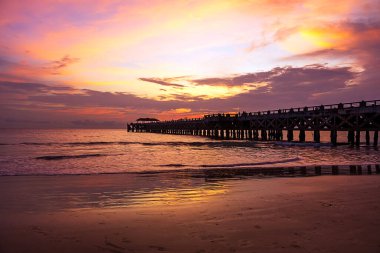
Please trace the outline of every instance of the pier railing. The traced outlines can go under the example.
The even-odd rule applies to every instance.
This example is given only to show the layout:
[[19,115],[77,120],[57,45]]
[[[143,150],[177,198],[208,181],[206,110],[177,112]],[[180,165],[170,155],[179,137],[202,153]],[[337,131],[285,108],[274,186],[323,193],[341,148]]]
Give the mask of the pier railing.
[[268,140],[284,140],[283,131],[287,131],[286,138],[287,141],[294,141],[294,130],[299,131],[299,136],[298,140],[301,142],[305,141],[305,131],[313,131],[314,142],[320,142],[320,131],[331,131],[331,141],[334,145],[337,144],[337,131],[347,131],[347,138],[349,143],[353,145],[360,145],[360,132],[365,131],[366,135],[366,144],[369,145],[370,141],[370,131],[373,131],[373,145],[377,146],[378,140],[378,132],[380,128],[380,100],[365,101],[312,106],[253,112],[208,114],[201,118],[194,118],[152,122],[137,122],[128,124],[127,129],[132,132],[146,132],[172,134],[182,134],[206,136],[217,139],[229,139]]

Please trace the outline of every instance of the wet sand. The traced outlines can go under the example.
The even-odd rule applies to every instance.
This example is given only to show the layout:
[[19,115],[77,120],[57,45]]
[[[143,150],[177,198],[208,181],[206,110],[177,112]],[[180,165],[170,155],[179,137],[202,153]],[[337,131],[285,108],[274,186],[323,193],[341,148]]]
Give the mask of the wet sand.
[[[178,178],[174,186],[171,180],[158,187],[143,186],[151,184],[155,185],[163,178],[148,177],[144,178],[127,175],[100,175],[96,176],[18,177],[0,177],[0,252],[115,252],[278,252],[380,252],[380,175],[348,176],[347,175],[287,178],[273,178],[217,181],[207,182],[203,179]],[[133,186],[130,190],[127,185]]]

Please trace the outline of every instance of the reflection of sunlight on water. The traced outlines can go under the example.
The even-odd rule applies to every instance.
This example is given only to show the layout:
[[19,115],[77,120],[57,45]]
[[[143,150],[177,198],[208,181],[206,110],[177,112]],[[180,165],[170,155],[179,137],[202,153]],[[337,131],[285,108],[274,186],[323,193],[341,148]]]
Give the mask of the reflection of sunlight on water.
[[227,188],[223,185],[217,184],[213,184],[215,185],[194,188],[178,189],[159,190],[148,192],[142,192],[138,193],[130,200],[129,205],[141,205],[145,206],[160,205],[172,205],[180,203],[190,202],[195,201],[203,201],[207,199],[212,196],[227,193]]
[[213,196],[227,193],[228,189],[226,184],[216,183],[208,183],[205,185],[196,186],[184,188],[160,188],[150,190],[146,189],[141,189],[133,191],[121,191],[97,193],[90,193],[82,192],[75,194],[63,194],[60,196],[55,195],[50,197],[57,199],[61,198],[65,199],[65,205],[64,209],[102,208],[118,208],[132,206],[146,206],[169,205],[186,204],[184,203],[205,201]]
[[193,177],[193,174],[186,175],[179,173],[161,173],[149,175],[123,174],[113,174],[73,176],[30,176],[8,177],[0,177],[0,184],[2,191],[3,202],[7,204],[0,206],[0,212],[6,210],[10,212],[18,212],[23,211],[34,212],[45,211],[43,212],[83,209],[112,208],[127,208],[130,206],[143,206],[174,205],[192,203],[202,201],[206,201],[214,196],[222,195],[228,192],[231,184],[229,181],[209,181],[201,177]]

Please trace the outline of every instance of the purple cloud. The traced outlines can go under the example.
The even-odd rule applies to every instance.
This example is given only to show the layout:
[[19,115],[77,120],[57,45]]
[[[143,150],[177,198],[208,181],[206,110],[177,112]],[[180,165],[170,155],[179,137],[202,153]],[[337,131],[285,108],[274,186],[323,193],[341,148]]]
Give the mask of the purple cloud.
[[[17,120],[37,121],[33,126],[38,125],[38,121],[48,121],[52,123],[46,125],[58,127],[105,127],[108,123],[109,127],[123,126],[126,121],[132,121],[139,117],[159,117],[177,108],[189,108],[194,113],[200,114],[204,113],[234,111],[239,110],[252,111],[314,105],[328,103],[347,102],[353,98],[361,99],[376,99],[376,90],[369,93],[361,92],[361,84],[354,86],[350,85],[352,81],[360,77],[360,73],[354,72],[348,67],[329,67],[325,65],[309,65],[302,67],[289,67],[275,68],[267,72],[251,73],[224,78],[209,78],[204,81],[196,81],[189,79],[189,82],[216,85],[221,80],[230,80],[230,84],[237,85],[252,82],[267,82],[266,86],[227,98],[219,98],[207,99],[203,97],[193,97],[189,94],[173,96],[173,100],[163,101],[139,97],[133,94],[118,92],[104,92],[87,89],[77,89],[69,87],[53,86],[36,83],[20,83],[0,82],[1,97],[5,97],[0,104],[0,123],[3,127],[16,125]],[[8,121],[13,118],[12,124]]]
[[152,78],[140,78],[138,79],[142,81],[149,82],[159,84],[163,86],[168,86],[172,87],[181,88],[185,86],[183,85],[169,82],[174,79],[172,78],[168,79]]
[[68,55],[65,56],[58,60],[54,61],[51,62],[48,67],[45,68],[50,69],[51,69],[53,75],[54,74],[59,74],[59,72],[61,69],[66,67],[70,65],[79,61],[81,59],[77,58],[71,57]]

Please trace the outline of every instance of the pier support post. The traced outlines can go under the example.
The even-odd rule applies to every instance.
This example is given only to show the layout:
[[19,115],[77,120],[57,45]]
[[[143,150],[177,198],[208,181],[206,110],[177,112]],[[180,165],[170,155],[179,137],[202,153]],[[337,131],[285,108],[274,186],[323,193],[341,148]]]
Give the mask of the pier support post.
[[230,129],[227,128],[226,131],[226,138],[227,140],[230,139]]
[[259,134],[257,129],[256,128],[253,132],[253,139],[256,141],[260,140],[259,139]]
[[374,133],[374,139],[373,146],[375,146],[375,148],[378,144],[378,130],[375,130]]
[[225,139],[225,129],[221,129],[221,137],[220,135],[221,139]]
[[293,141],[294,137],[293,133],[293,129],[288,129],[287,136],[287,141]]
[[279,129],[275,130],[275,139],[276,141],[280,141],[281,139],[281,131],[282,130]]
[[360,130],[358,130],[356,131],[355,142],[356,146],[360,146]]
[[267,131],[264,129],[262,129],[261,132],[261,139],[264,141],[268,140],[267,139]]
[[276,130],[272,130],[270,131],[271,135],[271,138],[269,139],[274,140],[276,139]]
[[366,130],[366,145],[369,146],[370,144],[370,134],[369,130]]
[[316,129],[318,130],[314,130],[314,142],[319,143],[320,143],[320,130]]
[[217,139],[219,138],[219,129],[214,129],[214,138]]
[[249,129],[248,132],[248,138],[249,140],[253,140],[253,136],[252,129]]
[[337,131],[335,130],[331,130],[330,136],[332,145],[336,146],[337,144]]
[[348,139],[348,143],[352,146],[353,146],[355,141],[354,140],[354,135],[355,135],[353,130],[349,130],[348,133],[347,137]]
[[301,142],[305,142],[306,137],[305,133],[305,129],[300,129],[299,136],[299,141]]

